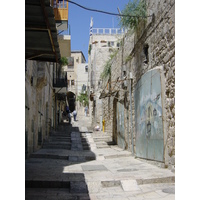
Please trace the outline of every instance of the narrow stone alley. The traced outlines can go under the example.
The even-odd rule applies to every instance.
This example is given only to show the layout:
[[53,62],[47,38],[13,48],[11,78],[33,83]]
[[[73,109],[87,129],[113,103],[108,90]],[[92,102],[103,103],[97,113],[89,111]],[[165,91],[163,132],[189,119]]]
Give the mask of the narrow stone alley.
[[58,200],[73,200],[77,199],[82,200],[94,200],[99,199],[106,200],[115,199],[124,200],[155,199],[171,200],[175,199],[175,174],[167,169],[161,168],[139,159],[135,159],[130,152],[122,149],[112,143],[112,138],[104,132],[98,131],[92,131],[89,118],[84,116],[83,112],[79,111],[77,117],[77,121],[72,120],[72,124],[64,123],[60,124],[57,131],[51,131],[49,139],[45,141],[41,149],[31,154],[30,158],[25,161],[25,198],[28,200],[41,200],[45,199]]

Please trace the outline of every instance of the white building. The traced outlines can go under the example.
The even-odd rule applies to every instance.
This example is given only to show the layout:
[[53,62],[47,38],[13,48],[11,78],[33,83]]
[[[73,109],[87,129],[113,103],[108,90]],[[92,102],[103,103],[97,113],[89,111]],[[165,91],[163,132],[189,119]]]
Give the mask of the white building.
[[90,31],[89,49],[88,52],[89,53],[88,58],[88,69],[89,83],[90,99],[89,110],[93,125],[97,125],[95,124],[101,125],[102,119],[102,101],[103,100],[99,99],[101,89],[101,80],[100,76],[103,71],[105,65],[111,54],[119,48],[121,40],[125,32],[123,29],[113,28],[91,28]]
[[[79,65],[88,65],[85,63],[86,61],[85,57],[82,51],[71,51],[71,56],[67,58],[68,60],[68,65],[64,66],[63,68],[63,72],[65,73],[67,72],[68,87],[67,88],[67,100],[71,111],[72,111],[76,108],[76,104],[75,101],[77,97],[78,93],[78,87],[79,85],[77,81],[78,76],[78,72],[80,69]],[[80,78],[80,75],[79,76]]]
[[81,92],[85,93],[87,92],[88,78],[88,63],[80,63],[82,64],[78,64],[77,69],[77,79],[76,83],[77,89],[77,94],[78,96]]

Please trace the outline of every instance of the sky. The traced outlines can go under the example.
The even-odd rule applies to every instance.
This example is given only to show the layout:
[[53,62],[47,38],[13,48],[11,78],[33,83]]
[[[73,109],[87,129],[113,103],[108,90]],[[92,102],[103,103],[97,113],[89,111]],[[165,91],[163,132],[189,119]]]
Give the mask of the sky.
[[[71,50],[73,51],[77,50],[82,51],[86,59],[86,62],[88,62],[88,54],[89,38],[89,34],[90,22],[92,16],[93,18],[93,28],[119,28],[119,21],[117,16],[115,16],[94,12],[92,12],[81,8],[69,2],[69,15],[68,22],[70,26],[71,34]],[[123,10],[125,6],[129,1],[130,0],[71,0],[85,7],[109,12],[118,13],[117,7],[118,9],[118,6],[120,10]]]

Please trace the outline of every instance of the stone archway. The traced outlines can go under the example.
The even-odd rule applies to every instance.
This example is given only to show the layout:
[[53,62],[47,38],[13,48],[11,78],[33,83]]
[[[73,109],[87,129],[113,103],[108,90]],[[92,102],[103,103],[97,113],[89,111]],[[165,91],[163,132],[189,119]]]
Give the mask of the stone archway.
[[76,95],[72,92],[67,92],[67,99],[69,106],[70,111],[73,112],[75,110],[76,106]]

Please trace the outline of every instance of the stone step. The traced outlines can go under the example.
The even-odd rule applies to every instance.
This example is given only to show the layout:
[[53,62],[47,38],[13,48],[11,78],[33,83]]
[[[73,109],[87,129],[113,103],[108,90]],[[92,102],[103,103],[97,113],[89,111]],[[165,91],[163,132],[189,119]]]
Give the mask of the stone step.
[[56,140],[70,140],[72,138],[68,136],[62,136],[64,137],[58,136],[60,137],[56,136],[50,136],[49,139]]
[[104,156],[105,159],[110,159],[122,157],[132,157],[132,156],[131,152],[130,154],[118,154],[112,155]]
[[49,139],[44,141],[49,142],[69,142],[72,140],[69,138],[70,139],[66,138],[58,139],[54,138],[49,138]]
[[50,148],[55,149],[65,149],[70,150],[71,149],[71,145],[67,145],[53,144],[45,144],[41,147],[44,149],[52,149]]
[[57,189],[53,191],[52,190],[52,189],[34,189],[30,189],[29,187],[28,192],[28,194],[26,194],[25,199],[26,200],[58,200],[90,200],[90,198],[88,194],[70,194],[70,192],[65,189]]
[[112,180],[108,181],[101,181],[102,188],[103,187],[116,187],[121,186],[121,184],[120,180]]
[[112,137],[104,137],[100,138],[93,138],[94,142],[111,142],[112,141]]
[[[58,196],[59,192],[60,191],[62,191],[63,194],[63,190],[59,190],[60,189],[65,189],[66,194],[71,194],[80,196],[78,195],[81,194],[88,194],[88,190],[87,185],[85,182],[86,181],[56,181],[38,180],[26,180],[25,183],[25,187],[27,191],[26,190],[26,195],[31,197],[32,196],[38,192],[38,197],[41,196],[47,196],[48,193],[41,193],[41,189],[51,189],[51,191],[56,191]],[[30,188],[33,190],[27,190],[27,188],[30,189]],[[49,195],[51,195],[50,193]],[[39,197],[38,199],[40,199]]]
[[46,141],[42,144],[45,145],[71,145],[71,141],[59,141],[61,142],[57,141]]
[[175,176],[169,176],[167,177],[152,178],[140,179],[136,179],[138,185],[148,184],[159,183],[175,183]]
[[68,159],[70,161],[79,163],[77,162],[84,162],[89,161],[96,160],[96,157],[94,156],[72,156],[70,155]]
[[64,156],[65,155],[60,155],[46,154],[32,154],[31,153],[30,158],[40,158],[53,159],[57,159],[68,160],[69,156],[68,155]]
[[67,160],[73,162],[84,162],[93,160],[97,160],[96,159],[95,155],[77,155],[79,156],[71,155],[62,155],[46,154],[32,154],[31,153],[30,158],[39,158],[50,159],[54,159]]
[[25,183],[25,188],[70,188],[70,181],[54,181],[38,180],[39,181],[33,180],[26,180]]
[[110,146],[105,142],[96,142],[96,147],[99,148],[110,148]]
[[111,148],[107,145],[96,145],[97,150],[98,149],[105,148]]
[[60,138],[67,137],[71,137],[71,135],[69,134],[52,134],[48,137],[53,137],[57,138],[55,137],[59,138],[60,136]]

